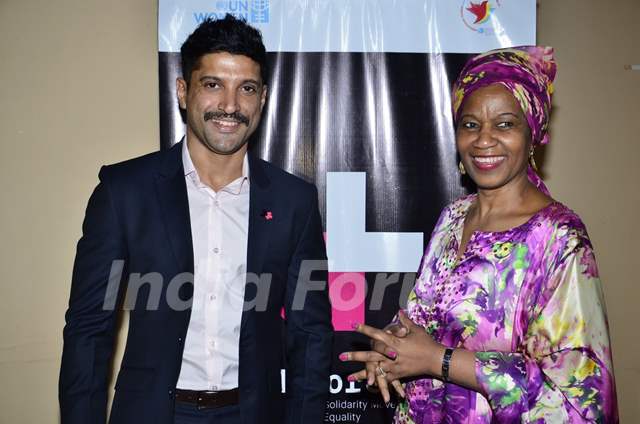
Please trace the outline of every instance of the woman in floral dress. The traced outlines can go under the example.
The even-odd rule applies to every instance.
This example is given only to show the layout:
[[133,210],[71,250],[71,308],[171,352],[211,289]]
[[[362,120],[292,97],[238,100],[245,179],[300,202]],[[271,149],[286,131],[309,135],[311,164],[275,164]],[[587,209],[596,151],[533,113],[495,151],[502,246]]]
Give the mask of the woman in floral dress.
[[547,129],[556,68],[552,49],[534,46],[495,50],[470,59],[453,87],[453,111],[460,170],[476,183],[477,193],[457,200],[444,209],[436,225],[421,264],[417,280],[406,310],[399,313],[398,320],[384,331],[360,324],[354,329],[372,338],[372,352],[344,352],[339,359],[366,362],[366,369],[348,377],[353,380],[367,379],[369,384],[377,384],[388,401],[388,385],[393,385],[404,399],[396,410],[395,423],[573,423],[618,421],[614,378],[605,306],[593,250],[583,222],[572,210],[552,198],[534,169],[533,148],[548,141]]

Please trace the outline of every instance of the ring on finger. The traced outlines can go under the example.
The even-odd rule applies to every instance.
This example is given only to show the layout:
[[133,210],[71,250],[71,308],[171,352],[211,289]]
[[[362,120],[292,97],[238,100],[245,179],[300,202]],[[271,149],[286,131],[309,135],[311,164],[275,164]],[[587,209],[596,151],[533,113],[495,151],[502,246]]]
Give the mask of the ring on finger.
[[386,376],[386,372],[380,367],[382,366],[378,366],[376,369],[377,375],[383,378],[387,377]]

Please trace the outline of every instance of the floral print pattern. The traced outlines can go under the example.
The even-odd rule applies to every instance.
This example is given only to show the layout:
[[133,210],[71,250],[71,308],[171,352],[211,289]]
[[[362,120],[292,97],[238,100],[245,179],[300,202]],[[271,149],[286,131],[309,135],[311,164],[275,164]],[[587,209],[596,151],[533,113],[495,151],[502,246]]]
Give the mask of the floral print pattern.
[[576,214],[559,202],[553,202],[521,225],[506,231],[473,233],[462,256],[457,260],[466,212],[477,196],[470,195],[453,203],[442,212],[424,256],[416,284],[409,298],[407,312],[410,318],[441,343],[449,347],[462,348],[476,352],[476,377],[482,389],[481,393],[435,379],[419,379],[404,384],[408,400],[400,404],[396,412],[396,423],[513,423],[617,422],[618,418],[610,346],[604,301],[592,247],[584,225]]

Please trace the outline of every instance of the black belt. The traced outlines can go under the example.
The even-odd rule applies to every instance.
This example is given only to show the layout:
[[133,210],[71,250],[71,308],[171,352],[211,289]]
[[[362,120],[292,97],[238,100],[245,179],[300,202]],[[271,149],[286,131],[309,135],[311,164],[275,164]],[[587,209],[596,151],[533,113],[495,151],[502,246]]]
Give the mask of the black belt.
[[231,390],[219,391],[200,391],[176,389],[175,394],[175,401],[185,403],[196,405],[198,409],[217,408],[233,405],[237,405],[239,402],[239,390],[236,388]]

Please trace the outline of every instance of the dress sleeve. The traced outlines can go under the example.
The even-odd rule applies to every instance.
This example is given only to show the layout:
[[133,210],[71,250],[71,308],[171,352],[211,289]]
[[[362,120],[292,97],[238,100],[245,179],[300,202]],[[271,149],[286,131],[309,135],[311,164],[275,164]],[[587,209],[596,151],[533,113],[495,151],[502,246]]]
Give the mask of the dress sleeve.
[[489,402],[495,418],[498,422],[554,423],[563,422],[581,423],[586,422],[611,423],[618,422],[616,399],[606,313],[601,286],[593,253],[589,245],[579,244],[556,261],[545,286],[528,316],[528,329],[515,353],[489,351],[476,353],[476,376],[483,393]]

